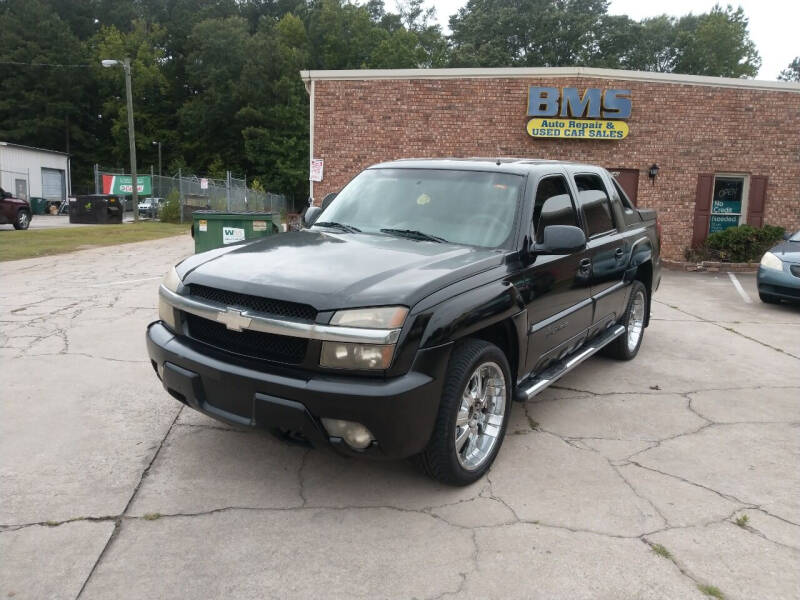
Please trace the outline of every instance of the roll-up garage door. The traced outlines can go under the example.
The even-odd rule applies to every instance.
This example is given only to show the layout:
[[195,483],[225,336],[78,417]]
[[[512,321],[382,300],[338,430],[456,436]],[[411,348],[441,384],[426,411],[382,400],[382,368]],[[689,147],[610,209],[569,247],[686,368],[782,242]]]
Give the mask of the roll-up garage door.
[[66,200],[65,190],[64,171],[55,169],[41,168],[42,180],[42,196],[49,200]]

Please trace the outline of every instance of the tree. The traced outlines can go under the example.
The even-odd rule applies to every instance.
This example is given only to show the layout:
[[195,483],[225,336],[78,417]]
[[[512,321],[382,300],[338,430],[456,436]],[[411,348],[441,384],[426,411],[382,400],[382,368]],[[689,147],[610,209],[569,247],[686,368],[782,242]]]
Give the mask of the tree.
[[183,135],[180,141],[180,147],[190,166],[196,171],[205,172],[217,157],[226,165],[228,170],[243,172],[247,166],[243,161],[244,147],[240,129],[236,128],[235,115],[243,105],[238,93],[238,83],[243,69],[248,60],[248,47],[250,36],[248,21],[241,17],[204,19],[195,25],[187,41],[185,82],[187,97],[178,111],[179,128]]
[[677,55],[674,67],[674,72],[702,75],[729,77],[753,77],[757,74],[761,64],[761,59],[748,33],[748,21],[741,7],[735,10],[729,5],[724,11],[718,4],[709,13],[696,16],[689,14],[678,20],[676,24],[677,35],[676,39]]
[[714,7],[709,13],[698,15],[689,14],[679,19],[665,15],[636,22],[625,16],[608,15],[606,0],[469,0],[466,6],[450,19],[452,51],[450,57],[450,66],[593,66],[732,77],[751,77],[757,74],[761,61],[748,32],[748,21],[742,9]]
[[[69,152],[75,155],[76,174],[80,178],[91,172],[91,162],[86,169],[85,160],[91,160],[88,150],[95,142],[97,106],[92,93],[93,87],[88,67],[89,53],[65,22],[41,0],[11,0],[0,4],[0,29],[3,33],[3,43],[0,47],[0,111],[0,139],[28,145]],[[87,81],[88,85],[75,85],[75,81]]]
[[596,57],[604,17],[607,11],[607,0],[469,0],[466,6],[450,19],[452,49],[451,66],[565,66],[585,64]]
[[308,164],[308,97],[298,73],[308,61],[309,42],[303,22],[296,15],[286,14],[277,24],[263,18],[248,46],[248,61],[243,70],[239,86],[244,105],[236,116],[244,141],[245,154],[258,178],[268,191],[278,191],[296,199],[304,199],[307,194]]
[[168,152],[174,152],[178,139],[176,122],[169,95],[169,84],[162,67],[166,57],[165,43],[166,33],[163,27],[138,20],[133,23],[131,32],[122,32],[114,26],[103,26],[93,40],[94,51],[92,56],[90,73],[98,83],[98,97],[103,104],[99,113],[103,134],[102,153],[96,152],[95,162],[103,162],[109,166],[128,165],[129,155],[126,97],[124,74],[122,68],[103,68],[100,63],[104,59],[115,59],[130,58],[137,153],[137,161],[140,165],[155,162],[156,150],[152,144],[152,140],[160,140]]
[[787,69],[785,69],[779,74],[778,78],[779,80],[800,82],[800,56],[794,58],[792,62],[788,65]]

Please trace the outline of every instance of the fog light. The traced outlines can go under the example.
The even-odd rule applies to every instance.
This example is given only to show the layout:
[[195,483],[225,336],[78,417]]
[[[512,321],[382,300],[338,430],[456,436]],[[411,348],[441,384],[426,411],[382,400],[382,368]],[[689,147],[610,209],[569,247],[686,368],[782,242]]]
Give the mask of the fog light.
[[342,438],[350,447],[361,450],[368,447],[374,439],[373,435],[366,427],[359,423],[344,420],[327,418],[321,418],[322,422],[329,435]]

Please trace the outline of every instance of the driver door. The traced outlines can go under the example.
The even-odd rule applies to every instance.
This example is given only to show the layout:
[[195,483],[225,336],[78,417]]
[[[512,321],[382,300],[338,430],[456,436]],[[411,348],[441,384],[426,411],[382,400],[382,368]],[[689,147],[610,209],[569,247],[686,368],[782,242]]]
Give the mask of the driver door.
[[[526,371],[539,371],[549,362],[561,356],[583,342],[592,319],[592,309],[585,250],[567,255],[538,254],[524,271],[527,282],[528,344]],[[565,176],[560,173],[541,178],[537,185],[535,197],[532,227],[537,243],[542,243],[544,228],[549,225],[565,225],[580,226],[576,204]]]

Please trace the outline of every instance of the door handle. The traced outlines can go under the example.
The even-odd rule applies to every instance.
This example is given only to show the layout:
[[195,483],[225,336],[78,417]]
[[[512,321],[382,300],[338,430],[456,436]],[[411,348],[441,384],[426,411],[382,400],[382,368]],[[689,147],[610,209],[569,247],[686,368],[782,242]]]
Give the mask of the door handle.
[[624,249],[622,248],[617,248],[614,253],[616,258],[619,259],[623,257],[624,253]]
[[579,263],[579,265],[580,271],[584,272],[588,272],[591,268],[592,263],[590,258],[583,258]]

